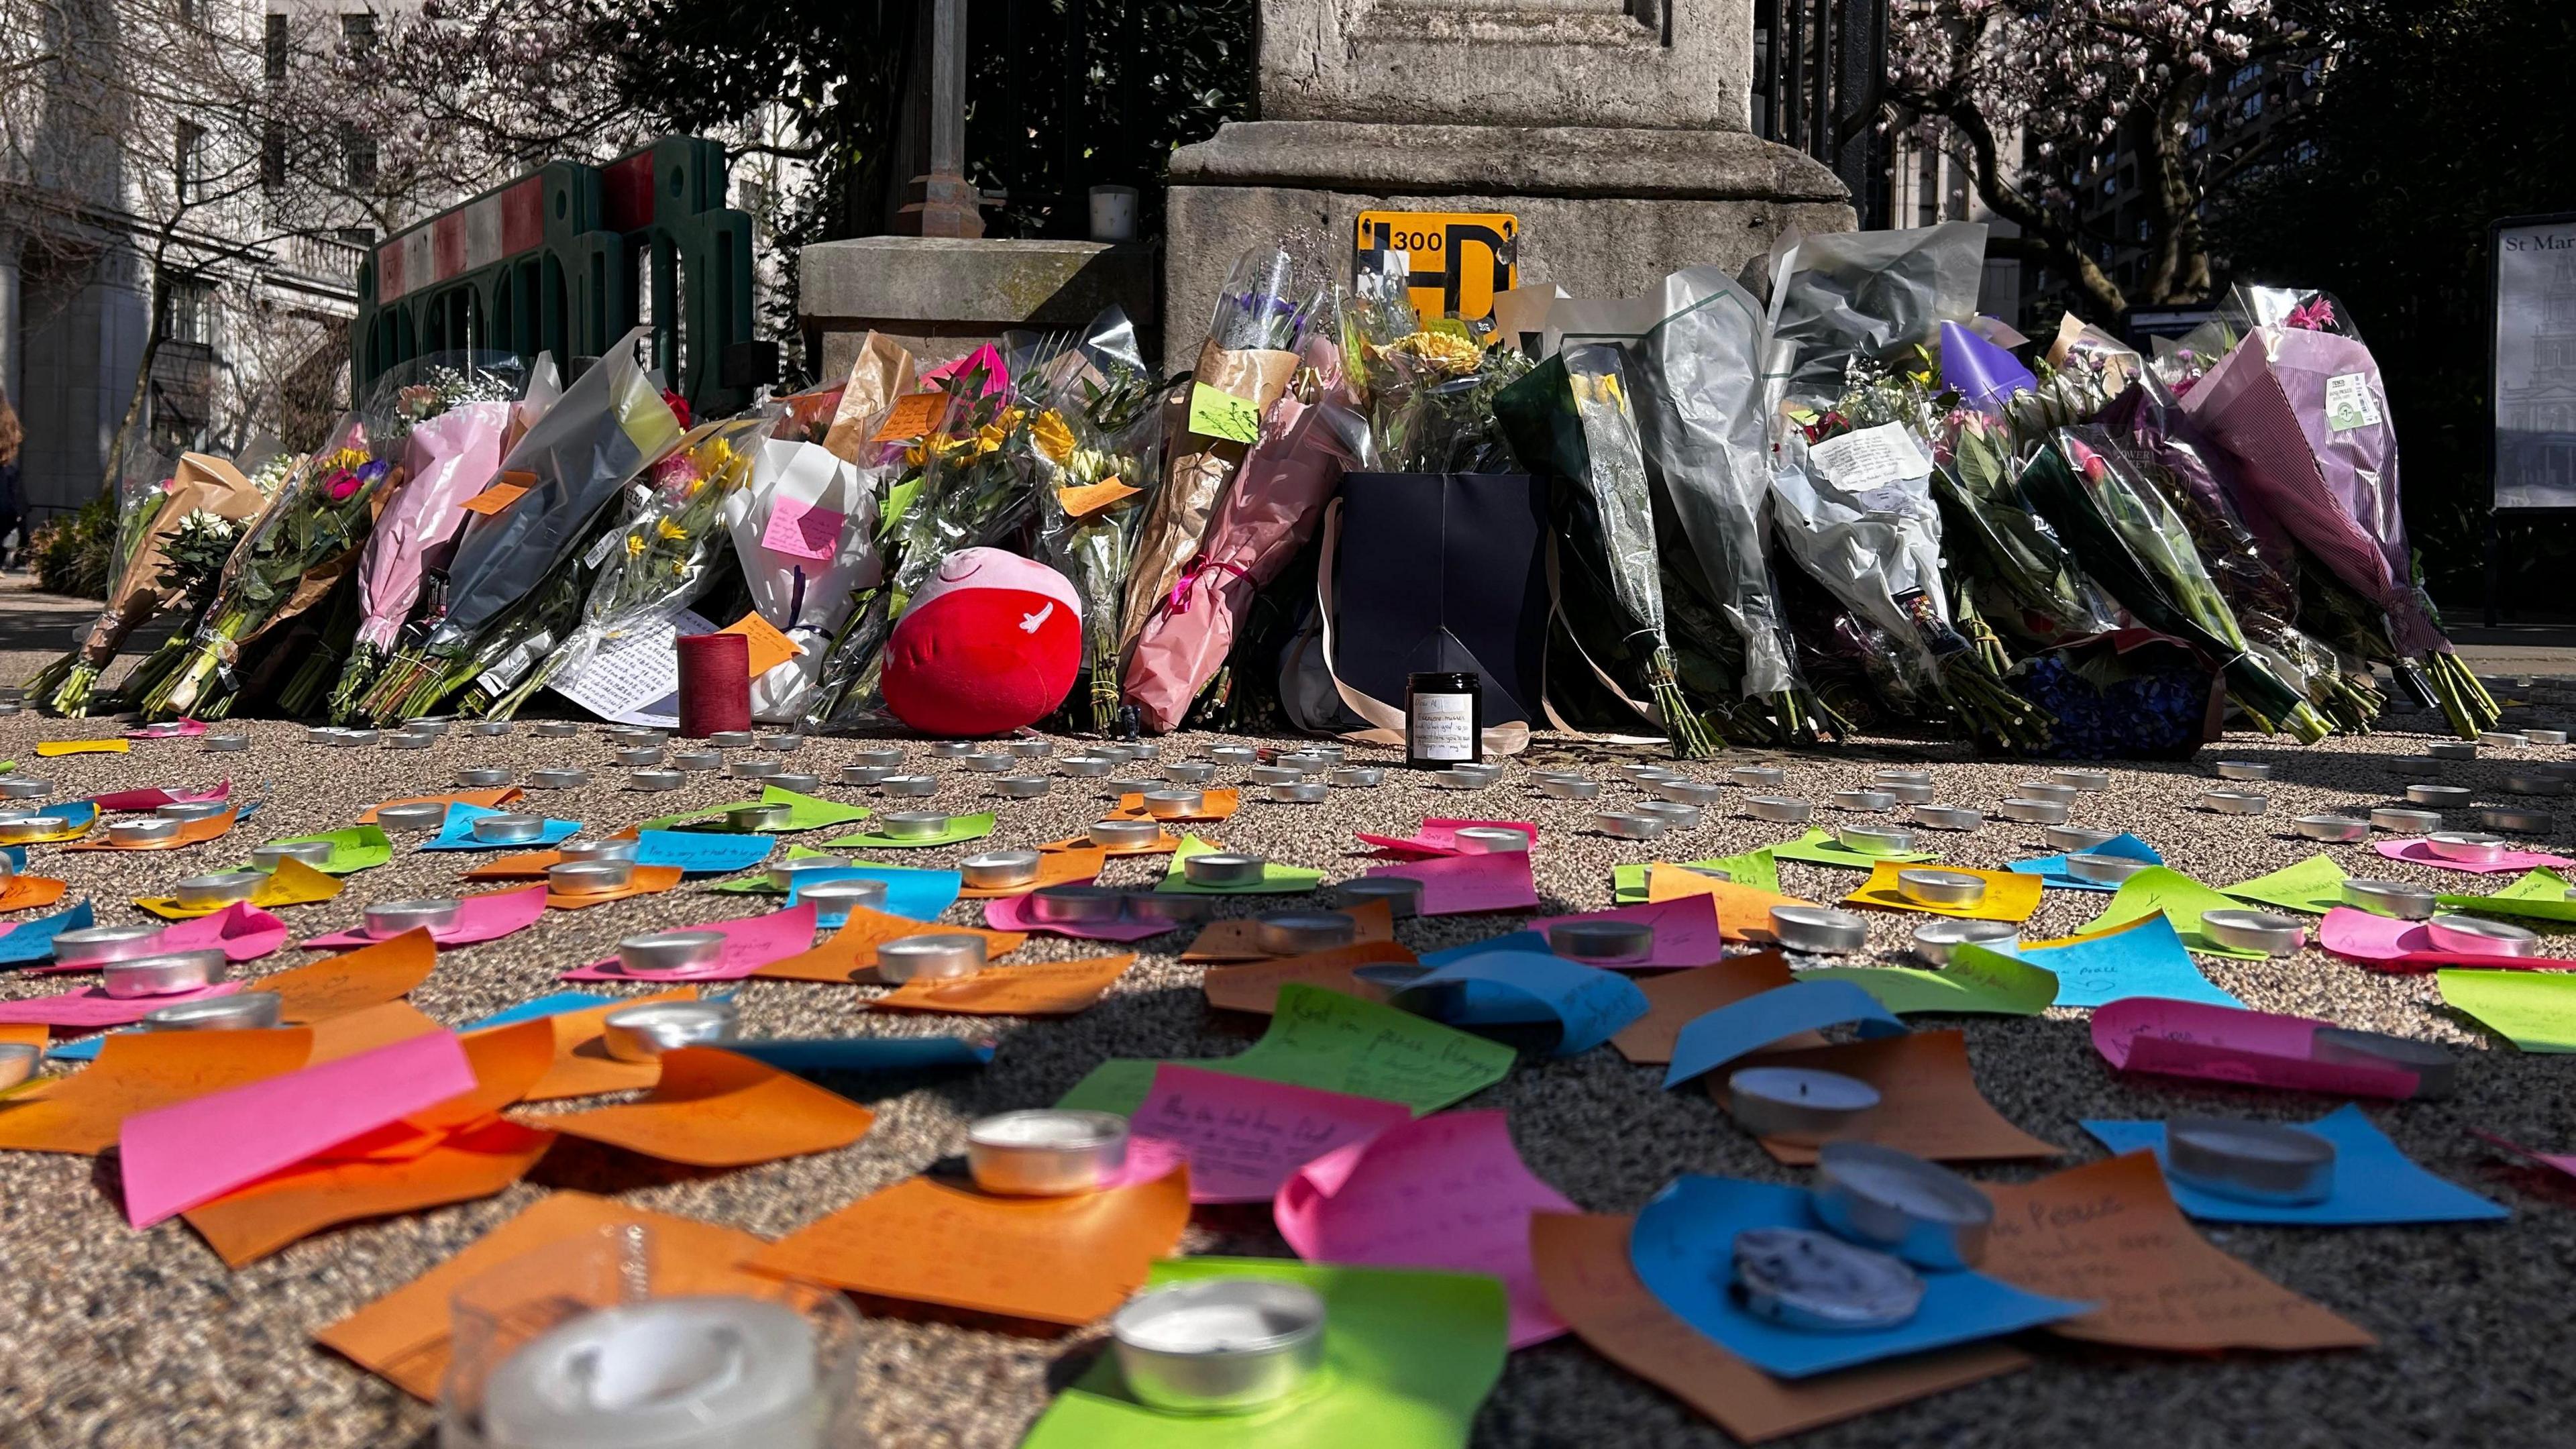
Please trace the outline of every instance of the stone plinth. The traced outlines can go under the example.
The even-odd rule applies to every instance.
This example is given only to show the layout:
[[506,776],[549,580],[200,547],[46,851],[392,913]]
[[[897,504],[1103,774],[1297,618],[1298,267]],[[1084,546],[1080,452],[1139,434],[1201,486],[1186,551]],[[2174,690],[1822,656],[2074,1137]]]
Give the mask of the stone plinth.
[[861,337],[873,329],[909,347],[924,368],[959,357],[1013,329],[1062,330],[1077,329],[1111,304],[1125,308],[1149,357],[1158,350],[1156,271],[1151,247],[1050,240],[966,239],[883,236],[812,244],[801,250],[798,305],[819,381],[831,382],[845,376]]

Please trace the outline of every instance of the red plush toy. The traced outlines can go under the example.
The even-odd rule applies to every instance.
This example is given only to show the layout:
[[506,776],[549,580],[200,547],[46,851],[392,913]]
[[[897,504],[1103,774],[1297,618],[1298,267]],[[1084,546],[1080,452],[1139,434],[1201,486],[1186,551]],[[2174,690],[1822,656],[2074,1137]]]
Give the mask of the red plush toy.
[[1032,724],[1059,706],[1074,682],[1081,658],[1080,605],[1072,585],[1058,572],[1040,563],[998,549],[978,547],[950,553],[941,562],[935,579],[915,595],[894,629],[884,657],[882,688],[887,707],[905,724],[923,733],[953,736],[994,735]]

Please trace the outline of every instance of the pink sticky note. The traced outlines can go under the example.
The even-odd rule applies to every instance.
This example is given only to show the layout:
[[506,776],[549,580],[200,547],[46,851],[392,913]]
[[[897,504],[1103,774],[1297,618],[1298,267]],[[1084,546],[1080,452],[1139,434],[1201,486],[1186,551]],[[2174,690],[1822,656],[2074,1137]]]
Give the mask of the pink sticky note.
[[246,902],[237,902],[212,915],[176,922],[164,928],[156,943],[160,950],[173,951],[220,948],[231,962],[249,961],[270,954],[284,944],[288,931],[281,919]]
[[1607,920],[1643,922],[1654,930],[1653,950],[1647,958],[1633,962],[1601,963],[1623,969],[1662,968],[1697,968],[1716,964],[1724,956],[1724,944],[1713,896],[1691,896],[1663,902],[1629,905],[1601,911],[1535,919],[1526,928],[1543,934],[1556,923]]
[[1280,1233],[1303,1259],[1333,1263],[1438,1269],[1490,1274],[1504,1281],[1510,1305],[1510,1346],[1517,1348],[1562,1334],[1567,1326],[1546,1306],[1529,1253],[1529,1218],[1533,1212],[1579,1212],[1567,1199],[1531,1174],[1517,1155],[1502,1112],[1446,1112],[1408,1121],[1364,1142],[1343,1146],[1305,1165],[1283,1186],[1273,1205]]
[[159,1007],[234,993],[242,989],[241,982],[228,981],[194,991],[138,998],[116,998],[95,987],[62,994],[0,1003],[0,1023],[28,1023],[67,1028],[99,1028],[132,1025]]
[[2571,1177],[2576,1177],[2576,1154],[2547,1154],[2528,1148],[2497,1135],[2472,1128],[2470,1135],[2517,1156],[2552,1168]]
[[766,915],[680,927],[688,931],[712,931],[727,937],[719,961],[707,967],[656,971],[628,969],[614,956],[563,974],[563,980],[713,981],[746,979],[764,965],[813,947],[818,908],[810,902]]
[[1192,1202],[1270,1202],[1301,1167],[1335,1149],[1361,1142],[1413,1118],[1404,1104],[1195,1068],[1176,1063],[1158,1065],[1150,1091],[1131,1119],[1133,1141],[1165,1144],[1188,1160]]
[[1130,1139],[1125,1160],[1120,1169],[1100,1185],[1104,1191],[1158,1180],[1187,1163],[1187,1157],[1177,1145],[1162,1140],[1138,1137]]
[[184,718],[179,720],[149,725],[125,732],[125,737],[134,740],[154,740],[172,738],[194,738],[204,735],[209,727],[204,722],[191,718]]
[[[431,930],[433,941],[442,946],[462,946],[498,939],[536,923],[544,913],[547,889],[542,883],[521,889],[462,897],[457,920],[449,925]],[[375,944],[379,939],[358,928],[309,939],[301,943],[300,949],[354,947]]]
[[1422,881],[1423,889],[1418,911],[1427,916],[1529,910],[1538,906],[1529,855],[1525,850],[1471,855],[1450,855],[1373,868],[1364,873],[1372,877],[1403,877]]
[[93,797],[93,803],[102,811],[130,812],[152,810],[169,803],[222,801],[230,797],[230,783],[228,779],[216,785],[196,790],[150,788],[113,792]]
[[985,925],[989,929],[1019,932],[1041,932],[1082,939],[1133,942],[1179,929],[1178,923],[1128,918],[1096,922],[1058,922],[1037,920],[1031,912],[1028,895],[989,898],[983,902]]
[[2386,858],[2476,874],[2492,874],[2576,865],[2576,860],[2540,852],[2508,851],[2498,862],[2482,864],[2464,862],[2437,855],[2425,840],[2415,839],[2379,841],[2372,847]]
[[2318,943],[2334,954],[2393,972],[2427,972],[2446,965],[2496,969],[2576,969],[2576,960],[2457,951],[2434,944],[2425,923],[2386,917],[2356,908],[2339,906],[2329,912],[2319,926]]
[[2418,1080],[2413,1073],[2311,1060],[2313,1034],[2328,1023],[2309,1018],[2250,1011],[2165,998],[2131,997],[2109,1003],[2095,1010],[2090,1031],[2098,1052],[2117,1070],[2340,1095],[2406,1098],[2414,1096]]
[[119,1142],[127,1217],[135,1228],[145,1228],[406,1116],[473,1090],[477,1079],[455,1035],[442,1031],[410,1037],[384,1047],[128,1117],[121,1123]]
[[1474,827],[1494,827],[1518,830],[1536,840],[1537,828],[1532,822],[1428,817],[1411,837],[1394,837],[1358,832],[1357,839],[1382,850],[1413,857],[1451,856],[1463,853],[1456,841],[1457,831]]
[[760,544],[770,551],[826,562],[836,557],[847,514],[785,497],[776,499]]

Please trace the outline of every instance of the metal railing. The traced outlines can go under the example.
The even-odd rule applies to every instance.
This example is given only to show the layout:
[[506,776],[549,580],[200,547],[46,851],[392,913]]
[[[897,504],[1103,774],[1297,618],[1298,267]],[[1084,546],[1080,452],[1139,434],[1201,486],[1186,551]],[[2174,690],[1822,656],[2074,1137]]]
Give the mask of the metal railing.
[[1883,103],[1887,45],[1887,0],[1754,0],[1755,57],[1752,104],[1754,130],[1764,138],[1800,149],[1831,167],[1850,190],[1859,225],[1865,230],[1887,226],[1886,142],[1879,125]]

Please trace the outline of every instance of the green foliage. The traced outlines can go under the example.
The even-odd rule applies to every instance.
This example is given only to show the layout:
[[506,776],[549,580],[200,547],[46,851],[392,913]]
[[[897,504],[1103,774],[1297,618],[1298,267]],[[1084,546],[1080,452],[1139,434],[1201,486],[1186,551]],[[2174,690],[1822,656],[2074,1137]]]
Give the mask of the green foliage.
[[75,597],[105,599],[116,551],[118,514],[114,494],[102,493],[74,513],[58,516],[34,531],[30,551],[39,585],[45,592]]

